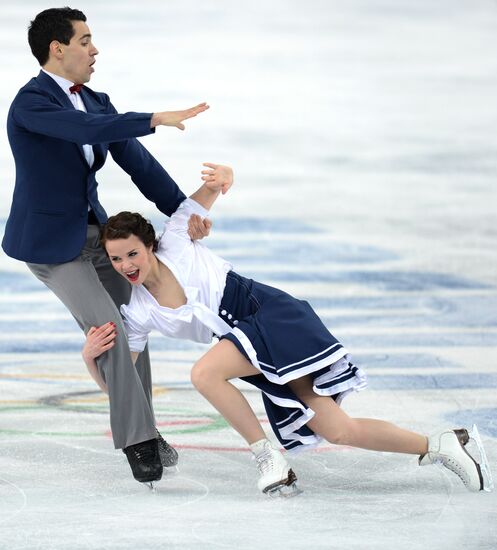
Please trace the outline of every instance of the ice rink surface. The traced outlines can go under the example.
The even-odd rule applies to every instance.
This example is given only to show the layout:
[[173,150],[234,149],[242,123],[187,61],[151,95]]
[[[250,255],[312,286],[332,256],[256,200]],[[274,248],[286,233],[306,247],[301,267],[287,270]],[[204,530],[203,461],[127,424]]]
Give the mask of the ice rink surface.
[[[212,110],[188,122],[185,133],[165,127],[143,140],[187,193],[197,188],[202,161],[232,163],[237,184],[214,208],[211,246],[234,264],[237,271],[307,298],[369,376],[369,389],[346,399],[343,407],[353,416],[383,418],[424,433],[477,422],[495,475],[497,471],[497,149],[497,4],[493,1],[281,1],[110,1],[81,3],[100,52],[90,87],[109,92],[117,109],[149,112],[185,108],[206,99]],[[255,466],[242,440],[190,386],[189,370],[203,346],[151,337],[157,423],[163,434],[180,452],[179,472],[165,474],[154,495],[132,479],[125,457],[113,448],[109,432],[107,400],[92,383],[78,354],[84,340],[74,320],[22,264],[1,256],[0,273],[0,546],[1,550],[166,549],[412,549],[489,550],[497,548],[497,493],[468,493],[456,476],[437,467],[418,468],[416,457],[325,446],[289,458],[304,493],[292,499],[270,500],[257,493]],[[0,59],[3,72],[0,117],[4,126],[9,104],[20,86],[39,71],[24,39],[27,22],[48,5],[39,1],[1,3]],[[161,217],[110,159],[99,177],[101,198],[109,213],[131,208],[144,212],[160,227]],[[4,225],[13,191],[14,167],[4,130],[0,140],[0,221]],[[268,426],[259,394],[240,383],[264,424]]]

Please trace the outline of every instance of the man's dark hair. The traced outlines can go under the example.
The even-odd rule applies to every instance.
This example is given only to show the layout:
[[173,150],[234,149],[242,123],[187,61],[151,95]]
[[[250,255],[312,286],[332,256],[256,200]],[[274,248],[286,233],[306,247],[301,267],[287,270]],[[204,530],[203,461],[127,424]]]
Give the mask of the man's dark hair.
[[39,13],[31,23],[28,29],[28,41],[33,54],[42,67],[49,59],[49,46],[52,41],[56,40],[64,44],[68,45],[74,34],[74,29],[71,21],[81,21],[86,22],[86,17],[83,12],[67,7],[61,8],[50,8]]

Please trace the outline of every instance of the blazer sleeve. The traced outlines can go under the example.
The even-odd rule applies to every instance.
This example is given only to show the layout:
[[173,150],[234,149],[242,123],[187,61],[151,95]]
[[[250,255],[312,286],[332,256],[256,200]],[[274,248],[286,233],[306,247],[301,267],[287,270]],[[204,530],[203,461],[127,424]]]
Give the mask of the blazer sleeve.
[[50,97],[34,89],[32,90],[24,90],[16,99],[15,106],[12,111],[13,120],[20,126],[31,132],[65,140],[81,145],[111,142],[148,135],[154,133],[154,129],[150,128],[152,113],[141,113],[131,112],[119,114],[113,109],[107,109],[101,113],[88,113],[74,109],[69,109],[51,100]]
[[[125,172],[129,174],[133,182],[147,199],[154,203],[160,211],[168,216],[173,214],[186,197],[168,173],[149,151],[138,141],[138,140],[133,138],[114,142],[109,144],[109,151],[115,161]],[[109,101],[108,110],[117,114],[115,107]]]

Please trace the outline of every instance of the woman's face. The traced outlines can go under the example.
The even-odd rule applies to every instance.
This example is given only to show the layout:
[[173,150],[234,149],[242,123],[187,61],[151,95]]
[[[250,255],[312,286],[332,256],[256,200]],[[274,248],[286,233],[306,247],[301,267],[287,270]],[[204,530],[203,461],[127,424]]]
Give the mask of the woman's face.
[[134,234],[125,239],[108,240],[105,245],[107,253],[114,269],[129,281],[133,285],[143,284],[149,275],[154,257],[152,250],[152,246],[148,247]]

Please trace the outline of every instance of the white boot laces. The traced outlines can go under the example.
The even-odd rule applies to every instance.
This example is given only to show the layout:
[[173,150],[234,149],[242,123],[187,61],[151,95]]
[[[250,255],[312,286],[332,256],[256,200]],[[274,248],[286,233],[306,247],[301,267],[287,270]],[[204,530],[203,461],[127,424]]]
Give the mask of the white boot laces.
[[441,461],[443,465],[454,473],[461,479],[465,486],[467,486],[468,482],[467,478],[465,474],[464,468],[462,468],[458,461],[453,459],[449,458]]
[[270,449],[266,449],[259,454],[254,457],[257,463],[257,466],[262,475],[273,469],[273,462],[274,462],[272,453]]

